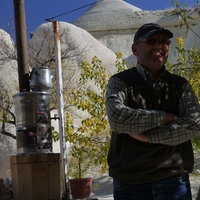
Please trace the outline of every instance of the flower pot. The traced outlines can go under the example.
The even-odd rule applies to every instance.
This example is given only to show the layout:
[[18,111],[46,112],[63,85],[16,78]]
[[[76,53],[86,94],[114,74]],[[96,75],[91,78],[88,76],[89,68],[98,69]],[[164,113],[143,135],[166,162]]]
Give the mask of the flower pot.
[[76,199],[80,199],[89,198],[91,193],[92,187],[92,178],[77,178],[75,179],[69,179],[70,187],[72,196],[74,200]]

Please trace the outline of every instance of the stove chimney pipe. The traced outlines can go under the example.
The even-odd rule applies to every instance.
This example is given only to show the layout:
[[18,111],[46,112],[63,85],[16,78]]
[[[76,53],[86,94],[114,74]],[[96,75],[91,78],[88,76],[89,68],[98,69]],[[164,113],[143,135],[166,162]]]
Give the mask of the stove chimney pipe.
[[30,91],[29,80],[29,67],[28,50],[27,45],[26,26],[25,13],[24,4],[24,0],[13,0],[14,6],[15,27],[16,33],[17,54],[18,66],[19,86],[20,93],[21,92],[26,92]]

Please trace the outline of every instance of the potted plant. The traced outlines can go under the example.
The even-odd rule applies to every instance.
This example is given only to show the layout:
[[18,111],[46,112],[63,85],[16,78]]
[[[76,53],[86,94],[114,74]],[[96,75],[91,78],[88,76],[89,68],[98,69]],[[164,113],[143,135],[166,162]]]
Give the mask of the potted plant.
[[[88,149],[88,146],[83,143],[86,138],[81,134],[77,134],[79,133],[74,129],[73,120],[72,116],[67,113],[66,114],[66,120],[65,124],[66,136],[66,140],[70,145],[69,152],[68,150],[67,157],[67,162],[69,186],[70,191],[72,195],[73,199],[82,199],[89,198],[92,190],[92,177],[88,176],[87,176],[89,168],[93,165],[92,163],[93,161],[89,156],[90,149]],[[52,134],[55,142],[59,139],[59,133],[53,129],[53,130]]]
[[73,199],[82,199],[89,198],[91,194],[92,188],[92,177],[84,177],[85,173],[87,170],[89,163],[87,158],[87,154],[86,150],[83,146],[81,147],[72,146],[70,153],[68,161],[69,165],[69,180],[70,188]]

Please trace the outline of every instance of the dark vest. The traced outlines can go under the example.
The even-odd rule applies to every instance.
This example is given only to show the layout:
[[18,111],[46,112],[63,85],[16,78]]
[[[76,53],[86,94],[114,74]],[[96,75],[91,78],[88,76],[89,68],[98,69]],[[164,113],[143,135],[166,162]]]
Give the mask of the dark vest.
[[[130,183],[137,184],[159,180],[166,178],[185,172],[191,172],[193,168],[194,160],[191,140],[176,146],[171,146],[159,144],[154,144],[142,142],[132,139],[126,134],[118,134],[112,133],[110,147],[108,155],[109,173],[110,176],[125,182]],[[183,78],[165,71],[159,84],[157,85],[144,80],[139,73],[136,68],[133,68],[119,73],[113,76],[122,80],[127,85],[128,96],[126,102],[127,106],[134,108],[138,108],[150,110],[161,110],[178,115],[178,109],[179,99],[182,92],[182,86],[187,81]]]

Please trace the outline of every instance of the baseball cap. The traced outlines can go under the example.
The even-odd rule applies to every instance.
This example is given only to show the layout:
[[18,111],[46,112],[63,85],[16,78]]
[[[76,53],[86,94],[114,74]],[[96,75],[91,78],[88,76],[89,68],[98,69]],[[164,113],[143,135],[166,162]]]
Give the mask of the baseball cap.
[[169,30],[162,27],[158,24],[154,23],[149,23],[142,25],[137,31],[135,34],[134,39],[134,43],[136,42],[138,38],[142,37],[143,39],[148,37],[155,33],[161,32],[162,33],[166,33],[170,39],[171,38],[173,37],[173,33]]

